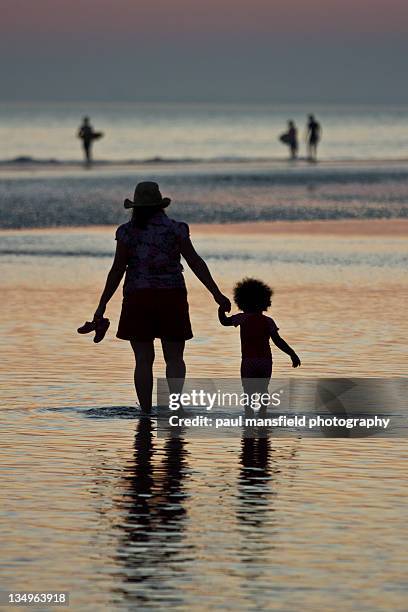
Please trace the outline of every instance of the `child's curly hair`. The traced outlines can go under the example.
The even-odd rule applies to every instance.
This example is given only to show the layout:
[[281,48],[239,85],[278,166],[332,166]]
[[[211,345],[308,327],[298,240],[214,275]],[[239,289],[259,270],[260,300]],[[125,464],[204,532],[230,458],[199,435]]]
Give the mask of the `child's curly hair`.
[[245,278],[234,286],[234,300],[239,309],[244,312],[263,311],[267,310],[271,304],[271,298],[273,294],[273,290],[262,281],[252,278]]

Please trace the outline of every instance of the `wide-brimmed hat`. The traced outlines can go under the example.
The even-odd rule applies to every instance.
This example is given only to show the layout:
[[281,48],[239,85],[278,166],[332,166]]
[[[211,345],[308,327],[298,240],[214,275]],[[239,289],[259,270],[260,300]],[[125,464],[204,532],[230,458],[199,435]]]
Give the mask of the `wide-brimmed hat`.
[[152,206],[168,206],[171,202],[170,198],[163,198],[157,183],[153,182],[146,182],[148,181],[138,183],[135,189],[134,196],[134,200],[126,199],[124,202],[124,208],[130,208]]

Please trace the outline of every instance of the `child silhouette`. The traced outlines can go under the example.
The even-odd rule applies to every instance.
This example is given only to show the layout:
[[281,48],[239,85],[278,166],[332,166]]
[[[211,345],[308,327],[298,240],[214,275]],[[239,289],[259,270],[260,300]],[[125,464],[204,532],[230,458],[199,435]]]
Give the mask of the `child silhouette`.
[[278,333],[278,327],[273,319],[263,314],[271,305],[272,289],[260,280],[249,278],[245,278],[234,287],[234,300],[241,312],[231,316],[227,316],[225,311],[221,306],[218,311],[219,320],[222,325],[240,327],[241,349],[242,354],[241,367],[241,377],[243,381],[244,390],[254,391],[253,387],[247,379],[260,379],[256,390],[260,392],[267,391],[272,372],[272,355],[270,345],[270,339],[281,350],[290,356],[294,369],[302,364],[295,352]]

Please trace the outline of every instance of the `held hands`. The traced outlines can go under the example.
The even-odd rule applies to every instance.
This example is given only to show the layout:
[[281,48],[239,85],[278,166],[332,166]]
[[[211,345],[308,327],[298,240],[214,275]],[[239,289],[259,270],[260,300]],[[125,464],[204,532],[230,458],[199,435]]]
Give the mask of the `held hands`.
[[227,297],[220,292],[213,294],[214,299],[219,306],[219,310],[220,310],[225,313],[226,312],[230,312],[231,310],[231,303],[228,297]]
[[296,353],[295,352],[292,356],[291,354],[292,363],[292,367],[295,368],[299,367],[301,364],[301,363],[300,359]]

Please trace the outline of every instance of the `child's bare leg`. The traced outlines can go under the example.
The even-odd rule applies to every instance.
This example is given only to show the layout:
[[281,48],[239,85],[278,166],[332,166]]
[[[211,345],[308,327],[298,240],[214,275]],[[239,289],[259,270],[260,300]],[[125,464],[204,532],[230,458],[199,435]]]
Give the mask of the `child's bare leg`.
[[262,395],[267,394],[272,371],[272,360],[267,357],[265,358],[244,358],[241,363],[241,378],[243,383],[244,391],[250,397],[250,404],[247,409],[251,412],[256,403],[260,411],[266,412],[266,407],[261,406]]

